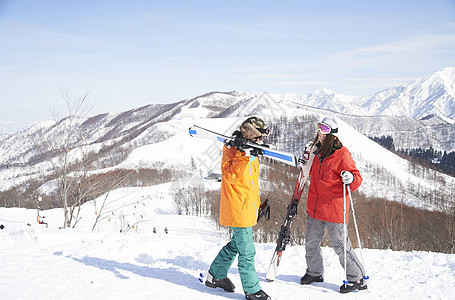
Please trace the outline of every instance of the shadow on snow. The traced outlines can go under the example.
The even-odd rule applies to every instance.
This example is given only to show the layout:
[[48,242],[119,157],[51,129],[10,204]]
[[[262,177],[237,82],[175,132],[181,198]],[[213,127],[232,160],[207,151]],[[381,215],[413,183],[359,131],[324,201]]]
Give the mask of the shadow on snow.
[[[115,276],[121,279],[129,279],[129,277],[122,274],[120,270],[127,271],[140,276],[145,277],[163,280],[177,285],[182,286],[201,292],[216,295],[222,294],[223,297],[237,299],[239,296],[234,293],[228,293],[220,289],[215,289],[209,288],[199,282],[195,276],[186,273],[179,270],[174,267],[167,268],[165,269],[146,266],[141,266],[130,263],[123,263],[112,260],[95,257],[84,256],[83,258],[78,258],[70,256],[64,256],[77,262],[85,265],[112,272]],[[54,255],[63,256],[63,252],[55,252]],[[207,264],[201,262],[200,265],[204,265],[208,268]]]

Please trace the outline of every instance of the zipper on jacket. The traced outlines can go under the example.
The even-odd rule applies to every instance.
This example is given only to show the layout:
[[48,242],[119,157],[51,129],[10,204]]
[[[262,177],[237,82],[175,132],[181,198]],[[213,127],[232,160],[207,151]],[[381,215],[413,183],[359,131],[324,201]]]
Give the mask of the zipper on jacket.
[[[254,185],[254,182],[252,176],[251,161],[249,163],[250,174],[250,178],[252,183],[253,193],[255,189]],[[253,198],[253,204],[256,210],[256,214],[258,213],[258,209],[259,209],[256,204],[256,202]],[[257,219],[257,214],[256,217]]]
[[[324,160],[320,160],[320,166],[318,172],[318,180],[322,180],[324,173],[324,171],[321,177],[320,175],[323,161]],[[318,192],[317,197],[315,203],[314,211],[313,216],[314,219],[316,216],[316,212],[317,204],[319,196],[319,191],[316,192]],[[316,186],[318,186],[317,184]]]
[[[252,176],[252,174],[251,161],[247,164],[249,164],[250,176],[251,181],[252,185],[253,193],[255,189],[254,182]],[[253,204],[255,207],[257,212],[258,209],[255,201],[254,200],[253,198]],[[244,205],[246,202],[247,201],[244,201]],[[243,209],[242,210],[243,212]]]
[[255,190],[254,184],[252,176],[251,162],[248,162],[249,165],[250,177],[252,185],[253,191]]

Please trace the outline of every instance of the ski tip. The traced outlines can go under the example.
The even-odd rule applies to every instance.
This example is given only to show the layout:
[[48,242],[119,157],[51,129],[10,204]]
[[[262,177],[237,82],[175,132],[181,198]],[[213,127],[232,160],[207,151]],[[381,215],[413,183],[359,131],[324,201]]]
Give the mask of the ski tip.
[[274,282],[274,279],[270,279],[266,278],[266,281],[269,282]]
[[203,272],[202,271],[199,275],[199,279],[198,277],[199,282],[204,283],[206,276],[208,272],[208,270],[207,270]]
[[189,129],[189,135],[193,137],[195,135],[197,135],[197,131],[191,127]]

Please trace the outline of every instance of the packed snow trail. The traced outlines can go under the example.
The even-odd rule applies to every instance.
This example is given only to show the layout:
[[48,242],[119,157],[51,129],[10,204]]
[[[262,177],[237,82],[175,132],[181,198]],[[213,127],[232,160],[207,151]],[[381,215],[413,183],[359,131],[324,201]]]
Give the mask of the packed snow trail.
[[[229,241],[228,230],[218,229],[215,223],[209,219],[176,214],[168,184],[154,187],[116,190],[111,196],[119,200],[114,202],[119,206],[110,220],[106,218],[92,233],[89,219],[94,218],[93,203],[88,203],[84,206],[80,229],[57,229],[62,223],[61,211],[56,209],[43,212],[48,228],[36,223],[36,210],[13,208],[0,208],[0,221],[5,227],[0,233],[0,299],[105,299],[244,299],[236,260],[228,274],[236,287],[235,293],[228,293],[220,289],[209,289],[198,281],[199,273],[207,269],[221,247]],[[369,271],[368,290],[342,295],[338,291],[344,277],[344,273],[336,255],[330,247],[322,248],[325,268],[325,282],[305,286],[299,285],[299,280],[305,273],[305,248],[301,246],[288,246],[275,281],[270,283],[264,280],[276,243],[256,244],[256,264],[261,286],[273,299],[408,299],[454,299],[455,291],[455,255],[415,251],[407,252],[386,250],[364,249],[364,259]],[[125,222],[134,222],[140,213],[143,217],[136,228],[123,233],[119,232],[120,222],[114,223],[121,211]],[[164,227],[169,228],[169,234],[165,234]],[[153,233],[154,226],[158,232]]]

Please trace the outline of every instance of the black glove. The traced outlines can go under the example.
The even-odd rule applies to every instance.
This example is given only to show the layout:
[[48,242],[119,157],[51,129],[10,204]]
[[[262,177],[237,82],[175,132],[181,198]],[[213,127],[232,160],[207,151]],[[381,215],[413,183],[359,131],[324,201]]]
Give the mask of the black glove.
[[245,151],[245,156],[253,156],[258,157],[259,155],[263,155],[263,151],[262,149],[246,146],[247,148],[242,151]]
[[244,138],[240,131],[235,131],[233,134],[234,139],[232,142],[232,146],[233,146],[239,150],[242,151],[248,147],[245,145],[247,141],[248,140]]
[[262,202],[258,211],[258,216],[257,221],[259,221],[262,216],[265,216],[265,220],[268,221],[270,218],[270,204],[267,202],[270,200],[266,199],[263,203]]

